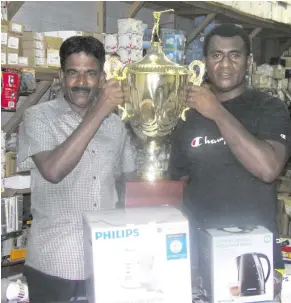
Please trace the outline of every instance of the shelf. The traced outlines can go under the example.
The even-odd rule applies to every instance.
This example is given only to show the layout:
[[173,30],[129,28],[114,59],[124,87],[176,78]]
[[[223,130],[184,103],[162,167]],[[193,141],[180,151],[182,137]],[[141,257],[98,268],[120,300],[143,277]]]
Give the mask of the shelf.
[[16,265],[25,263],[25,259],[22,259],[13,261],[9,261],[9,259],[4,260],[6,261],[2,261],[1,266],[2,267],[6,267]]
[[1,197],[4,198],[12,197],[18,194],[23,194],[23,195],[27,194],[31,194],[31,190],[30,188],[24,189],[10,189],[6,188],[4,192],[2,192]]
[[17,230],[19,231],[15,231],[5,234],[1,235],[1,242],[2,242],[6,240],[11,238],[15,238],[19,236],[23,233],[23,230]]
[[35,71],[36,80],[41,81],[51,81],[55,78],[58,78],[58,73],[59,69],[58,68],[54,68],[36,67],[26,67],[14,65],[2,65],[2,68],[7,68],[26,69],[34,69]]

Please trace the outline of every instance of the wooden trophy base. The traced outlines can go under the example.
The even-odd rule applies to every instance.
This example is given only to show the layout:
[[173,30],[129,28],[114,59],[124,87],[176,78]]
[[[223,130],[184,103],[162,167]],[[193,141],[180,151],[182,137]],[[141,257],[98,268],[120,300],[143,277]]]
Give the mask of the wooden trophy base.
[[152,182],[148,181],[132,181],[126,183],[125,200],[125,207],[137,207],[154,206],[171,205],[178,206],[182,204],[183,200],[183,194],[185,182],[181,181],[171,181],[164,180],[160,181],[156,181]]

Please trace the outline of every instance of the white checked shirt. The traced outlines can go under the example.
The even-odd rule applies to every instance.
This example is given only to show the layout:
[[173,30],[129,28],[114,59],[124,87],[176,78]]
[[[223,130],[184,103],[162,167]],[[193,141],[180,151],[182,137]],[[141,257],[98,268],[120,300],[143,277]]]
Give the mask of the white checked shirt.
[[117,201],[117,195],[114,175],[123,172],[131,172],[135,170],[135,153],[130,144],[130,140],[123,123],[117,115],[113,114],[106,118],[85,151],[80,161],[71,173],[64,178],[60,183],[56,184],[45,181],[30,157],[40,152],[52,150],[66,140],[81,122],[81,117],[74,113],[64,98],[54,100],[31,107],[25,112],[23,122],[20,128],[18,163],[19,167],[31,169],[31,212],[33,216],[33,221],[28,246],[26,264],[46,274],[70,280],[85,280],[84,271],[83,235],[82,226],[82,212],[114,208]]

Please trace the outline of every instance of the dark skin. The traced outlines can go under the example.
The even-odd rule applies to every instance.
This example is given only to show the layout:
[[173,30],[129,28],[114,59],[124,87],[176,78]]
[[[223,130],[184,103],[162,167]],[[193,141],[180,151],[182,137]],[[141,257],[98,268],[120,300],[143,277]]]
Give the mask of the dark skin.
[[117,80],[112,79],[105,83],[105,75],[101,70],[98,60],[94,57],[81,52],[72,55],[67,58],[64,70],[60,70],[60,79],[63,85],[66,99],[74,112],[80,115],[83,119],[78,127],[61,145],[57,146],[54,150],[41,152],[32,157],[37,167],[45,179],[52,183],[58,183],[64,179],[76,166],[80,160],[87,146],[99,128],[105,117],[107,117],[117,106],[123,102],[123,92]]
[[[252,174],[256,177],[265,182],[270,183],[277,179],[283,168],[287,160],[287,150],[283,144],[270,140],[260,140],[248,132],[242,124],[229,112],[220,104],[241,95],[245,91],[244,78],[251,58],[247,55],[243,39],[239,36],[233,37],[227,37],[213,36],[210,41],[208,48],[207,56],[204,58],[211,88],[193,86],[189,88],[187,99],[188,106],[192,107],[205,117],[215,122],[228,146],[241,164]],[[186,175],[182,180],[188,179]]]

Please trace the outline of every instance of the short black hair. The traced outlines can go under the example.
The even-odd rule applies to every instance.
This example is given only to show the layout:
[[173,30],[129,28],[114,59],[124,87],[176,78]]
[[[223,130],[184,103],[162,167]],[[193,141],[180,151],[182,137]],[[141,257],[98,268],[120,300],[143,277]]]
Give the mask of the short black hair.
[[208,47],[211,39],[213,36],[217,35],[221,37],[231,37],[238,36],[242,38],[244,42],[247,56],[251,55],[251,45],[249,37],[247,33],[240,27],[236,25],[232,24],[222,24],[212,29],[206,36],[204,42],[203,50],[204,56],[207,56]]
[[105,59],[105,50],[103,44],[97,39],[91,36],[72,36],[64,41],[62,44],[59,52],[61,68],[64,70],[65,66],[66,60],[69,56],[75,53],[85,52],[87,55],[94,56],[98,61],[99,62],[101,71],[103,70]]

